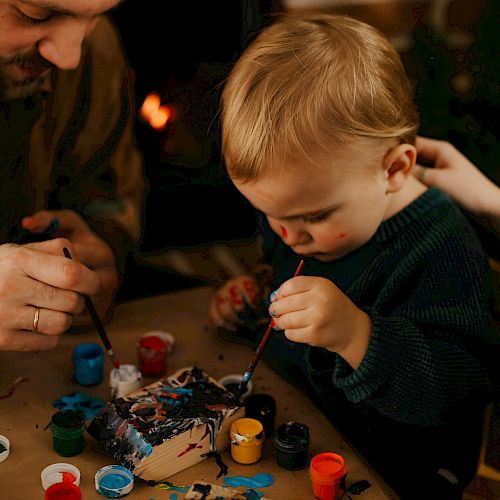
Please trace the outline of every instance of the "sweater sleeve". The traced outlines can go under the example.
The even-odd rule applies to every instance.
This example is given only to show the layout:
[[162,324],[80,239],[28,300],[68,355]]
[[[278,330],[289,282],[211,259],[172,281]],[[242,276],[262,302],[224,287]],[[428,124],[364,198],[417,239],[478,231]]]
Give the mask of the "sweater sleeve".
[[[488,269],[483,254],[457,242],[457,245],[448,245],[442,253],[422,259],[418,248],[406,255],[399,264],[399,269],[413,269],[413,276],[395,272],[388,281],[378,301],[370,307],[362,307],[373,320],[372,334],[367,352],[360,366],[355,371],[339,356],[334,372],[333,381],[351,401],[365,401],[382,413],[398,420],[421,425],[441,425],[447,423],[454,413],[486,398],[491,386],[485,359],[487,349],[498,349],[498,341],[489,325],[487,302],[483,294],[486,287]],[[418,260],[426,264],[417,265]]]

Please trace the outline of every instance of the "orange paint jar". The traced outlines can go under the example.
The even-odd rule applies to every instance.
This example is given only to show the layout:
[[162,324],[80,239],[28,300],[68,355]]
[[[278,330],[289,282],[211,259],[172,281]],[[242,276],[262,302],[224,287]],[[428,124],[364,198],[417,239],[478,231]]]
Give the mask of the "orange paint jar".
[[316,455],[311,459],[309,469],[309,474],[312,482],[312,486],[314,495],[317,500],[335,500],[341,498],[344,494],[345,482],[345,478],[347,471],[343,458],[337,454],[329,452],[324,452]]

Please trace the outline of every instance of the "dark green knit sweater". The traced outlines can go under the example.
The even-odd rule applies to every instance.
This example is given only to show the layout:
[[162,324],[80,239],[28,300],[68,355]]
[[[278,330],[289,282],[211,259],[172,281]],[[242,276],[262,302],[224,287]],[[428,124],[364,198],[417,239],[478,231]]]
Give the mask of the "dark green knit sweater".
[[[282,335],[274,335],[266,348],[268,357],[285,376],[295,379],[300,375],[306,380],[313,397],[329,410],[336,409],[335,392],[341,390],[349,401],[370,406],[378,412],[400,422],[425,426],[443,426],[453,420],[455,412],[484,400],[491,383],[481,354],[495,341],[490,325],[486,295],[489,277],[488,264],[475,234],[455,205],[437,189],[430,189],[406,208],[382,224],[369,242],[351,254],[337,261],[325,263],[312,259],[306,259],[302,274],[329,278],[359,307],[369,314],[374,322],[367,354],[355,371],[339,356],[324,349],[290,342]],[[264,221],[265,253],[275,270],[275,287],[291,277],[300,258],[276,236]]]

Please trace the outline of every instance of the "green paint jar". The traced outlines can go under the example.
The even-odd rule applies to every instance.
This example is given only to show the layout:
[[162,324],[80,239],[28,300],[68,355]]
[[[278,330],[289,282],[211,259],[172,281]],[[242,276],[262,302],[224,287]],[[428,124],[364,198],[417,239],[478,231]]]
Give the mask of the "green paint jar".
[[53,448],[59,455],[67,457],[77,455],[83,451],[84,445],[84,418],[81,412],[74,410],[62,410],[57,412],[52,416],[51,425],[53,436]]

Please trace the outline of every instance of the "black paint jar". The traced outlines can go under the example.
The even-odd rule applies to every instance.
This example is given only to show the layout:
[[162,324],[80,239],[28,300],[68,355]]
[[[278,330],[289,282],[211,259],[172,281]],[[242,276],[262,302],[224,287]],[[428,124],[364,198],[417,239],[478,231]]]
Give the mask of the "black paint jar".
[[263,425],[265,437],[271,437],[274,431],[276,408],[276,403],[273,397],[267,394],[260,393],[262,394],[254,394],[250,395],[244,400],[245,408],[245,417],[256,419]]
[[296,422],[288,422],[278,427],[274,437],[274,442],[277,452],[276,456],[278,465],[288,470],[299,470],[304,468],[308,465],[309,434],[309,428],[304,424]]

